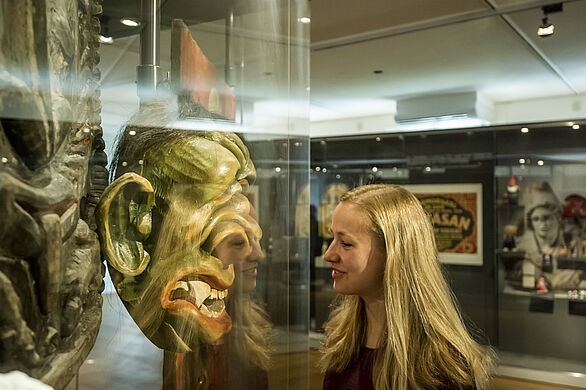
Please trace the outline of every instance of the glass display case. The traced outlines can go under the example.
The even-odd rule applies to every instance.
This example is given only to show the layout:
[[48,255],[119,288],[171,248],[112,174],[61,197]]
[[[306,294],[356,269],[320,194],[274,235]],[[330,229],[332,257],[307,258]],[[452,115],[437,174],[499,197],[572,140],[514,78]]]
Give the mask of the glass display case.
[[311,217],[316,226],[312,231],[311,255],[312,259],[312,330],[320,333],[336,295],[331,286],[328,264],[323,261],[323,254],[328,244],[329,211],[336,202],[336,194],[346,188],[369,183],[386,183],[404,185],[418,196],[432,216],[441,261],[470,331],[482,341],[495,347],[500,358],[498,373],[502,375],[583,387],[586,370],[586,345],[580,331],[586,325],[585,308],[584,234],[585,158],[584,135],[579,123],[557,122],[530,125],[528,133],[520,130],[525,125],[396,134],[380,134],[312,139],[311,178]]
[[[0,373],[17,368],[57,389],[308,388],[309,302],[308,226],[309,140],[309,14],[307,1],[224,0],[220,1],[181,0],[85,1],[58,0],[50,3],[4,2],[1,55],[0,209],[9,223],[0,228],[0,259],[1,323],[8,321],[9,338],[0,337]],[[6,39],[14,28],[21,39]]]
[[585,153],[581,130],[572,128],[572,123],[562,127],[545,129],[531,129],[530,133],[511,131],[496,134],[498,156],[495,168],[496,196],[497,247],[499,291],[499,347],[503,364],[548,371],[573,372],[578,377],[584,373],[586,344],[582,338],[573,336],[585,325],[586,291],[583,239],[584,235],[584,198],[586,191],[583,178],[586,174]]

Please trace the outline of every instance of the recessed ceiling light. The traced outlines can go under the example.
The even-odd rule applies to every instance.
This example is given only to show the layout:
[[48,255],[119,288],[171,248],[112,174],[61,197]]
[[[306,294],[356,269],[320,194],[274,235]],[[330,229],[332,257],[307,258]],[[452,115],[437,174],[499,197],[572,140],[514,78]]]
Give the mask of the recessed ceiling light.
[[137,21],[139,20],[133,18],[129,18],[125,17],[126,18],[121,18],[120,21],[123,25],[130,27],[136,27],[140,25],[140,21]]
[[321,169],[321,167],[317,166],[316,168],[315,166],[315,171],[319,172]]
[[381,138],[377,136],[376,139],[375,137],[376,142],[380,142],[381,140]]
[[378,170],[378,168],[376,167],[372,167],[372,171],[375,172],[379,171]]
[[526,127],[523,127],[521,130],[522,133],[528,133],[529,131],[530,130]]
[[275,172],[279,173],[280,171],[281,173],[281,168],[279,167],[275,167]]
[[308,17],[303,16],[305,17],[301,17],[297,20],[301,23],[307,24],[311,22],[311,19]]
[[113,39],[112,37],[108,37],[101,35],[99,35],[99,39],[98,37],[99,42],[105,44],[109,44],[113,43]]
[[327,168],[324,167],[322,170],[323,173],[326,173],[327,172]]
[[542,160],[538,160],[537,163],[539,166],[543,166],[544,165],[544,161]]
[[572,127],[572,129],[576,130],[580,129],[580,125],[578,124],[573,124]]
[[526,160],[524,158],[520,158],[522,159],[519,159],[519,163],[521,164],[525,164]]

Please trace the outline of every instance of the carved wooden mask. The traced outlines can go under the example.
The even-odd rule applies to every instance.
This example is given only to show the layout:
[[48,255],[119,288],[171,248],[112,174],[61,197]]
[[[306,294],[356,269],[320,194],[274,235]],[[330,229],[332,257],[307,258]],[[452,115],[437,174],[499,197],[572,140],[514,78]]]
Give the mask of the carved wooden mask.
[[107,184],[106,160],[100,125],[98,50],[99,15],[102,10],[98,0],[0,0],[0,215],[3,219],[0,223],[0,371],[21,370],[58,389],[63,388],[72,377],[93,346],[101,320],[102,265],[97,237],[94,231],[93,210],[102,190]]

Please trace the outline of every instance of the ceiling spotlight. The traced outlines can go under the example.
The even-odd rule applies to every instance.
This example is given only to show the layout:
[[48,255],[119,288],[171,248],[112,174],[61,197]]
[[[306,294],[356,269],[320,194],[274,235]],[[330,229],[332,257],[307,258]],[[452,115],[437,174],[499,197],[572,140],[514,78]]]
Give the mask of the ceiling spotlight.
[[326,173],[327,172],[327,168],[324,167],[322,170],[323,173]]
[[571,129],[578,130],[580,129],[580,125],[578,124],[573,124],[572,127],[573,128]]
[[275,167],[275,172],[279,173],[280,171],[281,173],[281,168],[279,167]]
[[529,131],[530,130],[526,127],[523,127],[521,130],[522,133],[528,133]]
[[380,142],[381,140],[381,138],[377,136],[375,139],[376,142]]
[[140,21],[137,21],[139,20],[133,18],[129,18],[125,17],[126,18],[121,18],[120,21],[123,25],[130,27],[136,27],[140,25]]
[[539,166],[543,166],[544,165],[544,161],[542,160],[538,160],[537,163]]
[[308,17],[300,17],[298,20],[300,23],[307,24],[311,22],[311,19]]
[[553,35],[555,26],[551,23],[549,21],[547,16],[546,16],[542,19],[542,23],[539,27],[537,31],[538,36],[545,37]]
[[376,167],[372,167],[372,172],[377,172],[378,170],[379,169],[375,166]]
[[548,21],[548,15],[552,13],[561,12],[563,9],[563,3],[556,3],[542,7],[543,15],[542,22],[537,31],[538,36],[544,37],[551,36],[554,32],[554,25]]
[[317,166],[316,168],[315,166],[315,171],[319,172],[320,170],[321,172],[321,167]]
[[519,159],[519,161],[520,164],[525,164],[526,162],[527,161],[523,158]]
[[113,42],[113,38],[110,36],[107,37],[103,35],[99,35],[99,37],[98,39],[100,43],[105,44],[112,44]]

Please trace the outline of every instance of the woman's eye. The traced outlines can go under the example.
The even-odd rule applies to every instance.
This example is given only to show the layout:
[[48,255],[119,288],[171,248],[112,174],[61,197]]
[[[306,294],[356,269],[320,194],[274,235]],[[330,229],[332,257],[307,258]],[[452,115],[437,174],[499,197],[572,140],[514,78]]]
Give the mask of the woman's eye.
[[345,242],[341,242],[341,245],[345,247],[351,247],[352,245],[351,243]]

